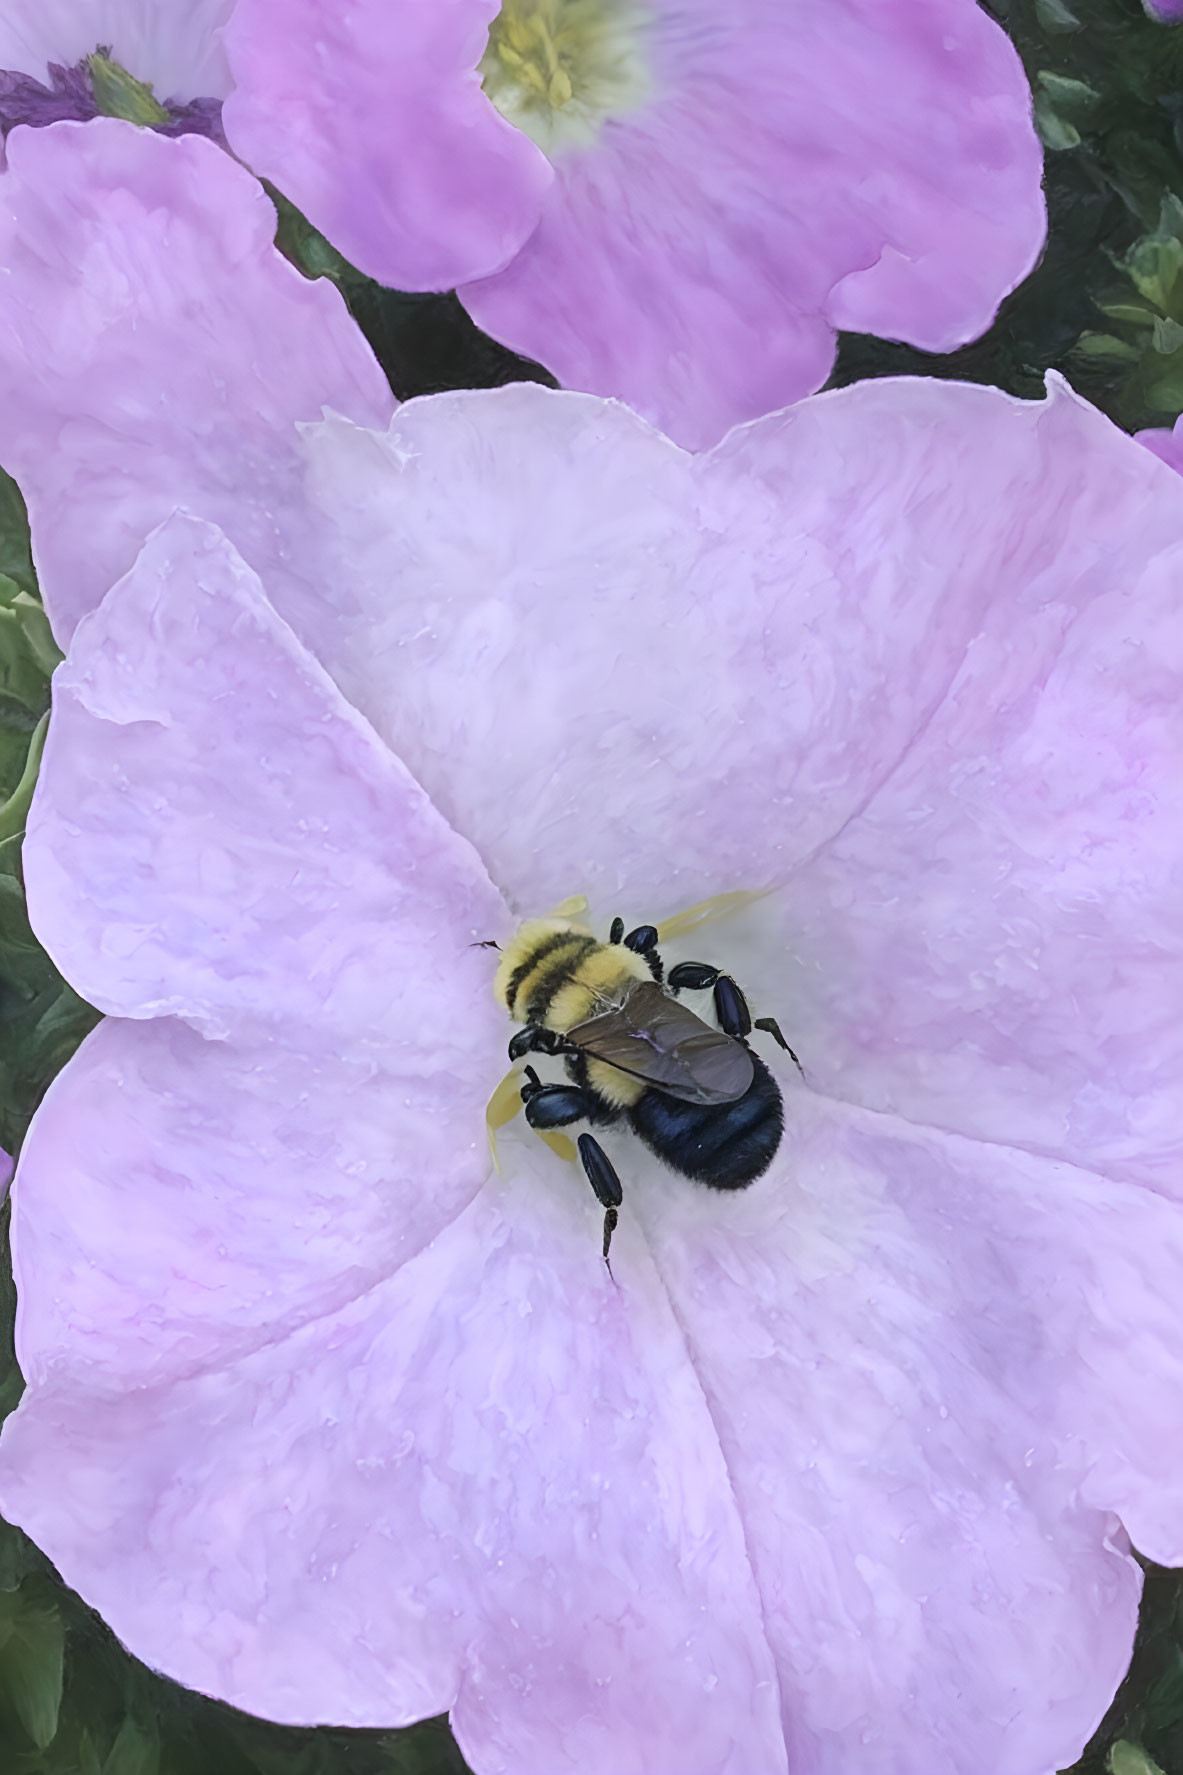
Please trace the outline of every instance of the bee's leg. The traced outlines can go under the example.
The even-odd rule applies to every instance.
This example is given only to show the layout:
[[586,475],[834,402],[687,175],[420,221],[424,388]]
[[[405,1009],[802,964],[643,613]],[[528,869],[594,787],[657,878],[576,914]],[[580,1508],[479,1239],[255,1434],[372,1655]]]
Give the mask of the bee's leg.
[[804,1077],[803,1069],[798,1057],[785,1039],[775,1019],[769,1018],[757,1018],[754,1023],[755,1028],[770,1033],[783,1050],[787,1053]]
[[599,1119],[599,1106],[589,1093],[575,1086],[542,1083],[533,1067],[526,1067],[526,1083],[520,1088],[527,1122],[533,1129],[542,1130],[564,1127],[580,1119]]
[[714,986],[714,1000],[716,1015],[721,1029],[728,1035],[743,1040],[752,1030],[752,1019],[746,998],[730,975],[720,974]]
[[603,1240],[603,1258],[611,1276],[609,1253],[612,1237],[618,1223],[618,1209],[623,1199],[622,1185],[613,1165],[594,1136],[585,1133],[579,1136],[577,1144],[584,1170],[600,1204],[605,1208]]
[[568,1052],[572,1046],[563,1035],[537,1024],[528,1024],[517,1032],[508,1044],[508,1057],[512,1062],[522,1058],[527,1054],[536,1052],[552,1055]]
[[752,1020],[745,996],[732,978],[709,964],[687,962],[676,965],[669,974],[668,984],[673,991],[714,989],[715,1008],[720,1028],[728,1035],[743,1039],[755,1028],[770,1033],[804,1075],[799,1059],[785,1039],[775,1019],[763,1018]]
[[667,984],[675,992],[682,990],[705,990],[715,986],[720,977],[720,970],[712,965],[698,962],[684,962],[676,965],[670,972]]
[[658,937],[657,927],[651,925],[640,925],[623,937],[623,944],[641,956],[647,963],[655,981],[660,984],[664,981],[664,968],[657,949]]
[[805,1077],[800,1061],[785,1039],[775,1019],[769,1018],[758,1019],[753,1023],[746,999],[734,980],[728,975],[720,974],[715,986],[715,1007],[720,1027],[727,1034],[743,1040],[750,1034],[753,1027],[770,1033]]
[[[521,1089],[527,1123],[538,1132],[565,1126],[580,1119],[604,1120],[603,1111],[591,1093],[574,1086],[543,1085],[533,1067],[526,1067],[526,1082]],[[577,1146],[584,1170],[598,1199],[605,1210],[603,1256],[610,1273],[609,1248],[618,1220],[617,1211],[622,1200],[622,1188],[616,1171],[596,1139],[586,1132],[578,1137]]]
[[744,995],[731,977],[709,964],[687,962],[676,965],[670,972],[668,983],[672,990],[705,990],[713,987],[716,1016],[720,1027],[725,1034],[741,1039],[746,1038],[753,1026],[749,1009]]

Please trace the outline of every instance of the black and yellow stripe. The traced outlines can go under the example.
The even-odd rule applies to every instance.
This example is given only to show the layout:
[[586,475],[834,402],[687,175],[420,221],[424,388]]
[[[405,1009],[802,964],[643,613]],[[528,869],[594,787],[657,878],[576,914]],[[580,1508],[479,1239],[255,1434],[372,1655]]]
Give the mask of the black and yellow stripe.
[[583,928],[557,918],[526,921],[504,948],[494,985],[495,994],[515,1022],[539,1024],[563,1033],[609,1005],[621,1002],[632,983],[652,978],[646,961],[623,946],[602,944]]

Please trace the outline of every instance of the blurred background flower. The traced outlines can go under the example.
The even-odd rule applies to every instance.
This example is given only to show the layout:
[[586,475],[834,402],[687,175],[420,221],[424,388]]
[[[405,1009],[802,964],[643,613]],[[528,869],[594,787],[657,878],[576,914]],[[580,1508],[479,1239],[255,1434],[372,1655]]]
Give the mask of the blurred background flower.
[[221,139],[220,105],[229,87],[228,72],[219,33],[234,0],[165,0],[145,6],[141,0],[8,0],[0,17],[0,136],[21,123],[35,127],[66,119],[85,121],[101,115],[122,117],[169,135],[193,132]]
[[[318,419],[326,405],[363,423],[383,424],[395,407],[387,383],[331,282],[302,278],[272,246],[276,212],[256,181],[221,150],[193,135],[172,143],[120,120],[102,119],[83,126],[61,124],[12,136],[0,228],[6,338],[0,345],[6,412],[0,420],[0,454],[26,490],[48,617],[60,642],[136,555],[146,532],[199,488],[206,513],[223,517],[219,487],[235,515],[238,544],[249,555],[272,548],[277,512],[294,503],[283,483],[299,473],[297,423]],[[48,517],[64,500],[72,515],[65,527]]]
[[[1005,35],[970,0],[834,0],[823,9],[779,0],[740,0],[727,7],[646,0],[452,0],[428,8],[409,0],[363,0],[344,13],[324,0],[239,0],[224,39],[236,85],[224,113],[231,144],[256,171],[273,180],[356,267],[398,288],[461,286],[462,301],[484,330],[552,370],[564,385],[619,396],[690,448],[713,443],[730,426],[819,388],[831,369],[835,328],[878,332],[944,351],[986,329],[1000,300],[1030,269],[1043,243],[1045,221],[1029,87]],[[519,200],[517,216],[490,239],[488,185]]]

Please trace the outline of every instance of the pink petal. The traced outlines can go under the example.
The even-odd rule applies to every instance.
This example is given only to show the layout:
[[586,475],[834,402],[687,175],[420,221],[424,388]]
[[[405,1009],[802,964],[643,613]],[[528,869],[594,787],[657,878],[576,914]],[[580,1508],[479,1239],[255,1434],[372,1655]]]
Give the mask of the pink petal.
[[[460,287],[461,300],[479,327],[511,348],[548,366],[564,386],[620,398],[687,449],[707,449],[734,425],[810,394],[825,383],[834,361],[835,335],[823,312],[827,288],[819,277],[810,293],[808,261],[815,257],[784,216],[776,218],[783,236],[755,230],[747,218],[686,181],[684,131],[706,134],[706,125],[679,118],[665,128],[618,125],[609,150],[558,161],[555,185],[536,232],[503,272]],[[638,187],[643,194],[642,231],[622,232],[622,220],[638,207]],[[791,270],[776,264],[790,239],[799,249]],[[704,252],[703,228],[722,239]],[[769,193],[765,201],[774,209],[778,193]]]
[[[1031,469],[1031,522],[1014,495],[998,507],[992,601],[941,702],[861,811],[792,876],[777,904],[779,966],[763,980],[768,1010],[782,1018],[813,1082],[845,1098],[920,1121],[1028,1147],[1179,1194],[1183,1133],[1183,926],[1179,920],[1183,802],[1179,765],[1183,734],[1182,487],[1084,404],[1064,395],[1050,402]],[[946,540],[932,560],[952,588],[980,569],[960,515],[945,507]]]
[[[789,1089],[791,1150],[768,1178],[734,1198],[695,1190],[627,1146],[629,1189],[612,1290],[598,1262],[596,1205],[573,1177],[518,1148],[508,1186],[495,1186],[419,1257],[348,1306],[250,1344],[233,1359],[113,1394],[99,1380],[109,1362],[116,1385],[140,1313],[168,1352],[190,1302],[154,1281],[182,1247],[170,1130],[154,1109],[132,1154],[95,1146],[77,1112],[117,1101],[99,1072],[35,1123],[18,1186],[17,1251],[23,1275],[68,1304],[60,1320],[22,1307],[20,1358],[34,1382],[4,1435],[0,1498],[134,1650],[187,1683],[282,1720],[394,1724],[455,1702],[457,1733],[476,1770],[572,1767],[728,1771],[784,1767],[767,1709],[779,1699],[794,1772],[839,1775],[861,1766],[907,1775],[935,1748],[953,1775],[1038,1775],[1075,1757],[1125,1666],[1139,1579],[1110,1513],[1117,1508],[1154,1557],[1180,1557],[1178,1276],[1183,1226],[1163,1198],[1023,1154],[919,1131]],[[107,1169],[146,1207],[140,1266],[123,1260]],[[187,1262],[237,1308],[245,1272],[198,1238]],[[107,1024],[54,1088],[60,1094],[104,1039],[147,1057],[159,1031]],[[234,1118],[225,1155],[211,1129],[203,1160],[233,1178],[246,1127]],[[113,1317],[89,1311],[92,1267],[118,1278]],[[778,1668],[771,1683],[742,1547],[747,1546]],[[298,1242],[279,1239],[279,1287]],[[714,1424],[683,1361],[685,1336]],[[59,1163],[65,1127],[76,1128],[72,1163]]]
[[365,423],[384,424],[394,405],[384,379],[334,287],[302,278],[273,248],[274,210],[257,183],[212,143],[190,136],[171,141],[118,120],[13,132],[0,214],[0,458],[26,494],[44,595],[59,642],[131,565],[146,534],[181,502],[220,522],[256,567],[276,563],[277,596],[291,576],[282,559],[302,560],[295,422],[319,417],[326,404]]
[[300,1033],[302,1050],[365,1057],[430,1054],[435,1064],[465,1065],[475,1033],[459,1026],[457,1004],[479,1000],[478,1024],[492,1048],[500,1025],[488,989],[487,958],[469,945],[506,921],[504,908],[469,845],[448,829],[423,794],[266,603],[257,580],[214,526],[177,514],[152,535],[134,569],[81,626],[54,684],[54,713],[23,854],[31,917],[40,939],[77,989],[103,1012],[141,1017],[178,1014],[212,1037]]
[[218,34],[233,5],[233,0],[154,0],[145,6],[144,0],[6,0],[0,22],[0,68],[22,71],[43,79],[49,61],[70,67],[100,46],[110,46],[113,56],[136,78],[153,85],[157,99],[221,97],[230,89],[229,72]]
[[[926,1132],[788,1087],[786,1147],[771,1173],[747,1190],[722,1198],[655,1170],[632,1194],[710,1404],[745,1527],[781,1683],[791,1767],[801,1775],[906,1775],[936,1767],[955,1775],[1038,1775],[1074,1762],[1126,1668],[1140,1583],[1115,1514],[1150,1556],[1176,1563],[1183,1554],[1183,1344],[1178,1280],[1183,1262],[1183,1217],[1163,1197],[1018,1151]],[[616,1262],[622,1289],[633,1287],[632,1270]]]
[[[323,573],[337,589],[337,607],[313,629],[312,642],[456,827],[470,836],[518,908],[533,911],[581,887],[649,918],[726,886],[770,886],[836,834],[889,774],[938,706],[992,603],[1005,608],[1032,575],[1076,572],[1073,549],[1094,547],[1097,489],[1115,473],[1130,483],[1131,515],[1105,516],[1103,535],[1147,560],[1179,526],[1179,493],[1120,432],[1080,408],[1020,403],[987,389],[920,381],[879,383],[820,398],[740,434],[711,458],[688,458],[617,405],[525,387],[435,397],[403,406],[385,440],[334,420],[308,430],[309,491],[327,539]],[[1084,541],[1070,543],[1068,521],[1049,532],[1043,501],[1078,514]],[[1159,530],[1145,532],[1133,504],[1154,497]],[[1081,457],[1094,479],[1078,488]]]
[[399,953],[382,956],[384,984],[403,998],[408,1030],[449,1010],[453,1021],[450,1049],[393,1043],[345,1058],[304,1040],[298,1024],[262,1040],[208,1041],[176,1019],[105,1019],[53,1084],[25,1142],[14,1200],[22,1367],[33,1387],[67,1384],[80,1392],[166,1387],[284,1340],[372,1290],[453,1221],[479,1191],[490,1166],[480,1118],[498,1071],[498,1046],[482,997],[431,970],[428,950],[407,940]]
[[[789,884],[775,911],[776,968],[760,963],[761,1010],[779,1017],[815,1080],[856,1101],[1174,1187],[1180,1148],[1178,741],[1182,487],[1125,435],[1057,385],[1047,403],[1021,403],[986,389],[921,381],[876,383],[820,398],[740,432],[709,458],[687,459],[620,409],[524,388],[408,403],[385,444],[336,421],[308,433],[313,495],[339,534],[327,557],[340,600],[361,613],[340,678],[523,913],[581,889],[595,896],[597,917],[657,918],[722,888]],[[391,584],[407,599],[405,616],[390,610]],[[343,649],[339,624],[319,645]]]
[[[1177,420],[1175,428],[1149,428],[1135,433],[1136,440],[1176,471],[1183,472],[1183,436]],[[1183,17],[1183,0],[1180,0],[1180,16]]]
[[[575,890],[617,897],[640,920],[728,886],[767,886],[839,830],[877,784],[941,696],[995,586],[998,537],[1032,410],[976,388],[926,393],[895,385],[894,413],[864,435],[853,412],[826,443],[828,402],[780,424],[776,473],[765,486],[747,469],[698,465],[622,407],[526,385],[408,402],[384,439],[334,419],[308,430],[309,489],[326,542],[322,575],[337,597],[309,618],[308,639],[358,706],[364,708],[456,829],[469,835],[518,909],[535,911]],[[981,560],[951,600],[943,544],[950,517],[935,497],[917,514],[908,492],[924,474],[947,493],[950,437],[975,422],[998,440],[976,452],[977,487],[969,483]]]
[[822,10],[772,0],[735,0],[723,17],[713,0],[659,0],[647,42],[655,93],[640,110],[610,121],[592,147],[562,152],[538,228],[506,270],[460,291],[466,307],[484,330],[549,366],[565,385],[620,396],[690,449],[711,445],[731,426],[807,395],[825,380],[833,354],[832,327],[875,332],[943,352],[985,331],[1001,298],[1027,275],[1043,245],[1045,217],[1029,89],[1016,51],[1000,28],[968,0],[833,0]]
[[530,235],[552,175],[548,163],[532,142],[507,123],[485,99],[476,70],[498,0],[353,0],[344,10],[331,0],[239,0],[224,40],[237,88],[224,106],[223,121],[231,147],[261,175],[274,181],[351,262],[388,285],[408,289],[442,289],[501,267]]
[[[74,1384],[86,1334],[73,1328],[64,1372],[21,1321],[21,1360],[36,1381],[4,1429],[0,1492],[6,1514],[26,1527],[132,1650],[179,1680],[261,1714],[298,1723],[399,1724],[454,1704],[456,1734],[476,1770],[551,1775],[560,1768],[688,1775],[775,1775],[786,1768],[773,1672],[742,1534],[711,1423],[660,1286],[630,1233],[634,1285],[616,1290],[599,1260],[598,1209],[587,1188],[544,1154],[489,1191],[414,1260],[352,1304],[222,1366],[165,1385],[114,1392]],[[72,1263],[107,1262],[117,1227],[91,1216],[74,1244],[59,1245],[39,1283],[52,1293]],[[128,1180],[153,1199],[172,1149]],[[129,1275],[127,1291],[169,1326],[171,1300],[147,1296]]]

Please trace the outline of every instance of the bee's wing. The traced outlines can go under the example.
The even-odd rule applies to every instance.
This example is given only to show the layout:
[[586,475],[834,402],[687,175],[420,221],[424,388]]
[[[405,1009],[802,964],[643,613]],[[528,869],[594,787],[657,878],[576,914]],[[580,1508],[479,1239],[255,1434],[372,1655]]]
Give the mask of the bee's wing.
[[732,1102],[743,1096],[751,1085],[754,1071],[751,1055],[743,1044],[709,1025],[654,983],[640,983],[629,993],[623,1004],[574,1026],[567,1033],[568,1038],[590,1056],[607,1063],[680,1100],[703,1105]]

